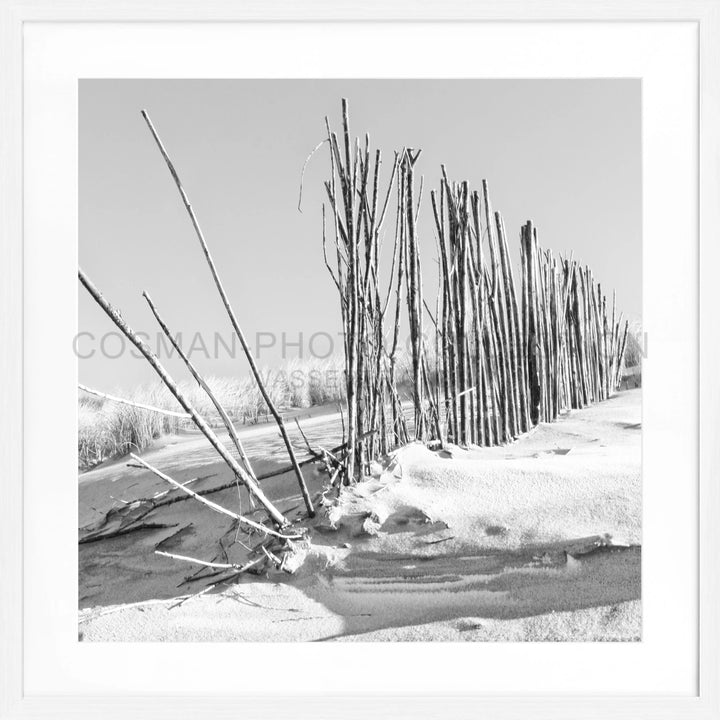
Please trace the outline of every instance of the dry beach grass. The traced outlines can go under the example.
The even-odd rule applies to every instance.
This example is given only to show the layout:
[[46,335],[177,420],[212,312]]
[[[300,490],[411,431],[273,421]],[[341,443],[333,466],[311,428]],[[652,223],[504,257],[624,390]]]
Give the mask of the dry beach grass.
[[[78,394],[78,469],[87,470],[106,460],[147,449],[155,440],[195,426],[187,420],[103,399],[80,390]],[[345,401],[344,362],[342,356],[334,355],[326,358],[292,359],[279,368],[267,368],[262,371],[267,389],[276,405],[286,409],[311,408]],[[206,380],[212,391],[234,422],[239,425],[252,425],[269,420],[268,408],[257,386],[250,377],[224,377],[208,376]],[[176,400],[161,382],[137,388],[130,394],[117,390],[108,393],[137,403],[172,411],[181,410]],[[198,385],[190,381],[183,381],[179,385],[202,415],[212,420],[213,426],[221,424],[215,409],[207,396]],[[401,386],[409,384],[409,360],[407,352],[399,352],[398,375]]]
[[[78,468],[85,470],[111,458],[146,449],[155,439],[195,426],[183,419],[107,400],[79,391],[78,400]],[[343,398],[342,359],[333,357],[327,359],[293,360],[281,368],[263,370],[267,389],[276,405],[285,408],[304,408],[336,402]],[[250,377],[236,378],[208,376],[206,381],[232,420],[239,425],[252,425],[267,419],[268,408],[254,381]],[[130,394],[116,391],[112,394],[137,403],[172,411],[181,410],[176,400],[160,382],[152,385],[140,387]],[[179,383],[199,412],[219,426],[220,420],[215,409],[207,396],[198,385],[189,380]]]

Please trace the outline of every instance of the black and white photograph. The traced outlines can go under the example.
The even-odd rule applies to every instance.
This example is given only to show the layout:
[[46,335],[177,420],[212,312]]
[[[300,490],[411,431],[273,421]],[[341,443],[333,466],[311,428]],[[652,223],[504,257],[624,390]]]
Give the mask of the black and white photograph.
[[81,79],[78,84],[78,316],[77,321],[78,639],[84,642],[638,642],[642,640],[642,398],[643,330],[641,84],[638,79],[317,79]]
[[0,0],[0,630],[0,720],[42,718],[189,720],[196,717],[298,720],[389,718],[525,720],[720,720],[720,484],[720,322],[720,242],[720,0],[497,1],[175,0]]

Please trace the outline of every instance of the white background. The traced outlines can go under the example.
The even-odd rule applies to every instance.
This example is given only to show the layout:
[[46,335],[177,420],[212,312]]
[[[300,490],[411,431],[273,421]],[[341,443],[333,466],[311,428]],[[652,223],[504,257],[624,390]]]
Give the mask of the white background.
[[[332,675],[333,691],[541,693],[549,692],[697,694],[697,33],[695,24],[536,23],[298,24],[32,24],[25,29],[25,421],[25,694],[227,693],[324,692]],[[281,649],[296,669],[284,671],[274,658],[278,645],[194,644],[94,644],[77,642],[77,511],[76,426],[71,421],[76,409],[76,363],[71,344],[77,329],[77,80],[88,77],[478,77],[640,77],[643,83],[643,219],[644,231],[643,322],[650,341],[643,373],[643,474],[644,496],[643,587],[643,642],[632,644],[302,644]]]

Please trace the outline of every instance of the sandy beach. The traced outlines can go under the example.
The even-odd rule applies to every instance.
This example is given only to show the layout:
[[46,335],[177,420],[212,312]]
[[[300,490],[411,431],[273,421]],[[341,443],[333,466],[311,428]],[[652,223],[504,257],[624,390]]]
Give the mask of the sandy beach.
[[[622,391],[604,403],[568,413],[554,423],[542,423],[510,445],[488,448],[429,450],[418,442],[397,450],[377,473],[326,504],[315,519],[302,521],[308,539],[297,543],[286,572],[268,570],[223,584],[217,570],[184,563],[154,553],[158,550],[214,562],[242,563],[249,556],[232,521],[174,490],[158,499],[169,501],[158,508],[136,500],[166,492],[169,487],[146,470],[127,467],[126,461],[111,462],[80,476],[79,635],[84,641],[304,641],[327,640],[401,641],[635,641],[641,638],[640,584],[641,532],[641,390]],[[207,489],[228,483],[228,472],[202,438],[189,435],[162,440],[142,456],[181,483],[197,478],[189,487]],[[270,427],[244,429],[242,439],[259,473],[285,464],[279,439]],[[289,472],[262,482],[263,490],[287,517],[302,515],[300,495]],[[337,416],[327,413],[302,425],[312,443],[329,446],[341,436]],[[250,515],[247,496],[233,487],[208,496],[215,502]],[[317,497],[328,478],[310,465],[306,473],[312,493]]]

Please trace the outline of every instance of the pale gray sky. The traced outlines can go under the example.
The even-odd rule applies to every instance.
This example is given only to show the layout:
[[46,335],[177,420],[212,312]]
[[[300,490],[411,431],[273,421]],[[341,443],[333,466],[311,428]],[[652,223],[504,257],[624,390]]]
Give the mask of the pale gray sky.
[[[393,150],[406,146],[423,149],[416,173],[425,177],[425,189],[437,188],[442,162],[453,179],[469,181],[476,188],[487,177],[494,206],[504,215],[512,251],[517,255],[520,225],[531,218],[537,226],[541,244],[589,265],[606,290],[617,289],[618,307],[634,320],[641,314],[641,189],[640,82],[632,80],[84,80],[80,82],[79,263],[135,330],[155,335],[157,328],[140,292],[147,290],[171,329],[182,332],[186,345],[199,332],[212,356],[214,331],[230,342],[230,328],[179,195],[139,113],[145,107],[171,155],[202,226],[242,326],[253,346],[259,333],[273,333],[277,345],[260,351],[260,365],[280,363],[283,332],[290,343],[303,333],[305,355],[312,333],[337,333],[340,328],[338,297],[321,258],[321,207],[329,166],[326,148],[316,154],[305,173],[302,215],[297,210],[300,171],[307,155],[324,136],[324,115],[339,129],[341,96],[349,98],[352,130],[359,135],[370,132],[371,142],[383,150],[388,173]],[[100,339],[115,327],[79,286],[79,330],[93,334],[80,340],[80,352],[94,357],[79,360],[79,381],[102,390],[124,389],[156,379],[144,361],[132,357],[128,348],[116,359],[103,355]],[[435,244],[428,193],[419,219],[427,293],[434,306]],[[221,349],[218,358],[206,358],[197,340],[192,358],[203,372],[219,375],[246,374],[246,363]],[[121,343],[113,335],[105,340],[106,354],[118,355]],[[324,354],[328,342],[317,337],[315,350]],[[177,360],[166,365],[181,377]],[[296,356],[299,348],[287,347],[286,356]],[[386,224],[390,246],[393,218]]]

